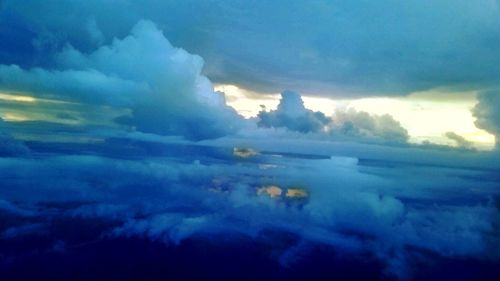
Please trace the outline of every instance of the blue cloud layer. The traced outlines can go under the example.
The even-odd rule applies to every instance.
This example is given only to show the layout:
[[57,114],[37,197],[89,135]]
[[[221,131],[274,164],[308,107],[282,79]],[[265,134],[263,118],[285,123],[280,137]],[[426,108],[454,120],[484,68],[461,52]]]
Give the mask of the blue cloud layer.
[[[204,147],[171,143],[160,144],[135,142],[114,142],[114,153],[100,156],[101,144],[86,147],[87,152],[94,151],[95,155],[82,155],[77,146],[70,146],[70,150],[61,155],[49,146],[37,148],[29,158],[1,158],[0,165],[2,170],[1,211],[4,215],[24,218],[6,224],[1,232],[4,240],[50,232],[51,221],[69,218],[97,219],[108,221],[92,239],[99,239],[125,237],[139,237],[176,245],[189,238],[200,237],[242,235],[259,239],[268,230],[297,234],[302,243],[320,243],[344,252],[356,254],[367,252],[381,260],[386,266],[386,272],[403,278],[407,274],[412,274],[412,268],[408,266],[416,252],[421,250],[449,258],[470,258],[488,261],[498,259],[494,250],[499,238],[494,225],[499,213],[494,203],[499,194],[495,188],[498,178],[486,169],[477,170],[426,165],[407,165],[371,157],[371,162],[353,157],[317,157],[264,154],[259,154],[249,159],[235,158],[230,148]],[[257,191],[265,185],[275,185],[282,189],[303,188],[309,195],[305,198],[288,198],[285,193],[275,199]],[[120,157],[126,150],[155,147],[152,156],[142,153],[127,159]],[[293,264],[294,257],[302,254],[292,247],[289,251],[298,252],[290,257],[287,251],[278,257],[283,265]],[[53,231],[53,243],[65,238]],[[308,149],[315,149],[314,143],[308,143]],[[389,150],[389,154],[399,155],[397,151]],[[457,152],[441,152],[449,155]]]

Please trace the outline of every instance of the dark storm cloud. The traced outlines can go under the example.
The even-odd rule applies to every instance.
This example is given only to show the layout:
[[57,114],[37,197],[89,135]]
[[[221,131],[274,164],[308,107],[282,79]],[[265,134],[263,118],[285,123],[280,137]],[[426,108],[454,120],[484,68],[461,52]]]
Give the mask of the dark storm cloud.
[[[89,51],[117,36],[122,38],[139,19],[148,19],[157,23],[173,43],[205,58],[207,62],[206,74],[217,82],[236,84],[257,90],[280,91],[285,88],[321,94],[349,95],[398,94],[438,87],[452,88],[484,87],[498,84],[500,57],[497,51],[500,45],[500,13],[498,2],[493,0],[469,1],[391,1],[375,2],[366,1],[316,1],[312,3],[301,1],[230,1],[140,1],[75,1],[63,3],[56,1],[5,1],[2,15],[8,25],[18,27],[15,33],[4,30],[2,36],[8,39],[3,52],[15,43],[23,46],[16,51],[36,61],[40,55],[48,55],[70,43],[80,50]],[[22,59],[18,64],[27,65],[26,59]]]
[[486,130],[496,136],[496,140],[497,148],[499,148],[500,138],[500,90],[496,89],[496,90],[481,92],[478,96],[478,102],[473,111],[476,120],[475,124],[480,128]]

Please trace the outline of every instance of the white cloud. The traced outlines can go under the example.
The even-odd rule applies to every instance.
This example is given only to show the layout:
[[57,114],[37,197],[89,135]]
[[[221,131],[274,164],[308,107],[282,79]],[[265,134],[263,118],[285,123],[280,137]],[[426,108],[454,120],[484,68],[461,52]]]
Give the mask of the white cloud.
[[499,146],[500,136],[500,91],[496,90],[482,92],[478,94],[478,103],[473,110],[474,116],[477,118],[475,122],[477,126],[486,130],[496,136],[496,143],[497,147]]
[[403,144],[408,142],[409,136],[407,130],[401,126],[401,124],[388,114],[380,115],[371,115],[367,112],[359,111],[351,108],[346,110],[338,109],[333,116],[333,122],[331,125],[332,135],[339,134],[356,139],[357,138],[378,142],[395,143]]
[[263,110],[258,115],[258,125],[262,127],[286,128],[292,131],[297,131],[303,133],[315,133],[322,132],[329,120],[323,113],[306,109],[300,95],[291,91],[284,91],[281,95],[281,100],[276,110],[272,110],[268,112]]
[[81,52],[70,45],[56,55],[57,69],[34,68],[25,70],[16,65],[0,65],[0,74],[1,88],[5,90],[29,92],[34,95],[78,102],[111,106],[131,109],[132,115],[117,119],[122,123],[132,126],[140,131],[165,135],[180,135],[194,139],[216,137],[237,131],[241,117],[231,108],[226,106],[223,96],[214,92],[211,82],[202,75],[203,59],[182,49],[173,47],[160,30],[151,21],[141,21],[132,29],[131,34],[122,39],[115,38],[110,45],[103,46],[88,54]]

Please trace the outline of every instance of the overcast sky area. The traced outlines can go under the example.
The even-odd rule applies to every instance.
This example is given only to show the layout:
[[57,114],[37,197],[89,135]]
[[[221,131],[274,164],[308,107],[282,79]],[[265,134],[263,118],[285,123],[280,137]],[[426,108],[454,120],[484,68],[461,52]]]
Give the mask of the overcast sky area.
[[184,1],[0,0],[0,280],[270,280],[497,280],[500,276],[500,4],[499,0],[380,1],[264,1],[188,0]]

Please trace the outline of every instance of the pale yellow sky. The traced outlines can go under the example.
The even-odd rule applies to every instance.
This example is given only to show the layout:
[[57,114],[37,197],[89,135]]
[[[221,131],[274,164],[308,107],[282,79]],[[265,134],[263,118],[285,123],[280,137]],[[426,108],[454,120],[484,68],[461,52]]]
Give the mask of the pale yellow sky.
[[[470,111],[476,103],[476,92],[449,93],[445,91],[434,90],[414,93],[406,97],[382,97],[351,99],[332,99],[321,97],[313,97],[303,96],[305,107],[315,111],[320,111],[329,116],[333,115],[337,108],[353,108],[359,111],[365,111],[372,114],[390,114],[408,130],[411,142],[420,143],[425,140],[440,144],[452,145],[456,144],[443,135],[447,132],[454,132],[473,142],[476,147],[482,149],[490,149],[494,147],[495,137],[487,132],[476,127],[474,123],[475,119]],[[236,109],[239,113],[247,118],[256,116],[261,109],[261,105],[265,106],[267,110],[275,109],[279,103],[280,93],[268,94],[261,94],[237,87],[233,85],[218,85],[214,86],[216,90],[225,93],[227,104]]]

